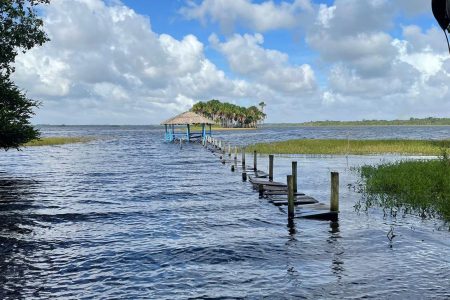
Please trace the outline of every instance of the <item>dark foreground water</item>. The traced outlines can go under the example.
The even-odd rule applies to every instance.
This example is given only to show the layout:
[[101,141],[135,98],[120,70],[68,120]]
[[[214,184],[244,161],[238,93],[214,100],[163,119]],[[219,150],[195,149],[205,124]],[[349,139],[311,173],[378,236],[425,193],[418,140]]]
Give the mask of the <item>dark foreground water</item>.
[[[341,174],[341,214],[338,224],[307,220],[295,220],[295,229],[287,227],[286,212],[260,199],[240,177],[218,162],[217,158],[197,145],[180,146],[162,143],[162,131],[151,127],[43,127],[44,135],[97,136],[97,140],[91,143],[26,149],[22,152],[12,151],[0,154],[0,299],[148,299],[235,298],[384,299],[450,299],[450,233],[447,226],[438,220],[425,221],[415,216],[401,215],[394,218],[377,209],[357,213],[353,206],[361,197],[346,185],[357,182],[357,175],[348,169],[353,166],[395,159],[400,157],[358,156],[317,157],[305,156],[275,158],[275,180],[283,180],[290,170],[290,163],[294,158],[299,164],[299,189],[324,202],[329,200],[329,172],[336,170]],[[312,138],[450,138],[450,127],[367,127],[363,128],[314,128],[268,129],[251,132],[225,132],[217,135],[241,144],[257,141],[307,137]],[[261,170],[267,167],[267,156],[260,158]],[[387,235],[392,229],[395,236],[391,241]]]

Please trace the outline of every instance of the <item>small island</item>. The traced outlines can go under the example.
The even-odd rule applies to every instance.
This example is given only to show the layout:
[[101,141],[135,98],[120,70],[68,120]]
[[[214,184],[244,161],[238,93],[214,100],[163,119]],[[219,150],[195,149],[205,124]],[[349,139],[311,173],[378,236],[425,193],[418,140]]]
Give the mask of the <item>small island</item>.
[[214,99],[206,102],[200,101],[193,106],[191,110],[196,113],[214,121],[223,128],[257,128],[267,116],[264,112],[264,107],[267,105],[263,102],[259,103],[260,108],[255,106],[245,107],[224,102],[224,103]]

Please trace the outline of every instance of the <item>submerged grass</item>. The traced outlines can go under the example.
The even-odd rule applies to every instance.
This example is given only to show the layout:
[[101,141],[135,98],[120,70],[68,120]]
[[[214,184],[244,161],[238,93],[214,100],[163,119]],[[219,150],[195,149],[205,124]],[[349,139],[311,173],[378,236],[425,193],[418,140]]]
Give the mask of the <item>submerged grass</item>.
[[439,159],[412,161],[401,161],[375,166],[365,166],[361,167],[360,172],[363,183],[364,200],[366,207],[378,205],[396,212],[401,209],[407,212],[414,212],[419,213],[422,217],[439,216],[445,220],[450,222],[450,160],[446,151],[442,155]]
[[46,138],[37,139],[25,144],[24,146],[42,146],[59,145],[75,143],[81,143],[88,142],[93,140],[93,138],[87,137],[44,137]]
[[442,150],[450,148],[450,140],[435,141],[419,140],[336,140],[314,139],[298,139],[279,142],[267,143],[260,143],[251,145],[245,149],[250,152],[255,150],[260,153],[273,154],[312,154],[335,155],[343,155],[347,154],[360,155],[379,154],[390,153],[412,155],[423,155],[436,156],[440,154]]

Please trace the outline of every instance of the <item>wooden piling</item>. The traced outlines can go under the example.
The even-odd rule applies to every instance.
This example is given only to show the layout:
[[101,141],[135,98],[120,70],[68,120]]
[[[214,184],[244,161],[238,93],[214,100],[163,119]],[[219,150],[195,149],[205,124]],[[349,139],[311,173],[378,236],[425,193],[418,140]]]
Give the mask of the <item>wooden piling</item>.
[[231,144],[229,144],[228,147],[228,153],[229,157],[231,157],[231,153],[232,155],[231,150]]
[[235,172],[235,166],[233,165],[231,165],[231,172]]
[[294,203],[295,199],[294,196],[293,181],[293,177],[292,175],[288,175],[287,177],[288,195],[288,219],[293,219],[295,216],[295,207]]
[[330,207],[330,211],[334,212],[338,212],[339,210],[339,173],[337,172],[332,172],[331,175],[331,188]]
[[274,155],[269,155],[269,181],[273,182],[273,175],[274,159]]
[[255,149],[254,154],[254,165],[253,163],[254,167],[254,170],[256,173],[257,169],[257,152]]
[[292,164],[292,168],[293,184],[293,189],[294,193],[296,193],[298,192],[297,185],[297,161],[293,161]]
[[238,150],[236,145],[235,147],[234,151],[235,149],[235,153],[234,157],[235,161],[237,160]]
[[242,151],[242,166],[245,170],[245,163],[246,165],[245,156],[245,149],[243,146]]
[[259,184],[258,187],[259,197],[261,197],[262,199],[264,192],[264,186],[263,184]]
[[242,179],[244,182],[247,181],[247,174],[248,173],[244,172],[242,174]]

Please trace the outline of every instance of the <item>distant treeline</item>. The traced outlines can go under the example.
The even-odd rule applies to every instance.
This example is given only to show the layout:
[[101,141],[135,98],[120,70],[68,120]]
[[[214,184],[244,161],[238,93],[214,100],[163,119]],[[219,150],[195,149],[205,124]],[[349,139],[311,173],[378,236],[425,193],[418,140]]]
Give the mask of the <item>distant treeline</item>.
[[422,126],[431,125],[450,125],[450,118],[434,118],[431,117],[422,119],[418,118],[411,118],[408,120],[373,120],[351,121],[315,121],[300,123],[267,124],[269,126],[273,125],[276,126],[390,126],[388,125],[395,126],[408,125],[412,126],[417,125],[424,125]]
[[194,105],[191,110],[212,120],[224,128],[256,128],[259,123],[263,121],[266,116],[262,110],[265,105],[264,102],[260,102],[261,109],[255,106],[250,106],[248,108],[228,103],[223,103],[218,100],[211,100],[206,102],[199,102]]

